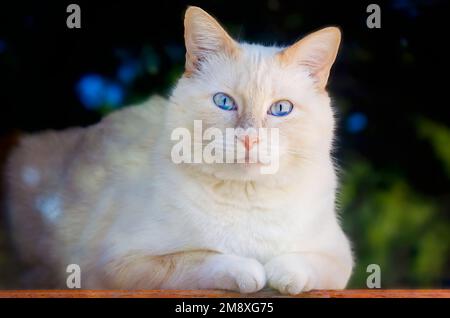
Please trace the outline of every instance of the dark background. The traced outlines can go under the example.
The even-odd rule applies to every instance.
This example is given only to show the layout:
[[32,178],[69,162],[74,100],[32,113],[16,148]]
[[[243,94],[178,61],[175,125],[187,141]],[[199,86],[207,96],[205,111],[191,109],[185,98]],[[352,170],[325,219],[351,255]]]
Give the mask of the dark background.
[[[343,45],[331,75],[329,87],[338,116],[337,162],[342,166],[340,203],[344,228],[353,240],[357,264],[351,286],[365,288],[366,266],[371,263],[380,264],[382,271],[382,287],[450,287],[450,133],[448,104],[448,2],[440,0],[407,0],[377,1],[381,8],[381,29],[369,29],[366,24],[368,1],[289,1],[273,0],[251,1],[127,1],[12,1],[2,3],[0,10],[0,135],[3,155],[12,134],[93,124],[110,111],[138,102],[154,93],[167,95],[183,69],[184,57],[183,34],[183,14],[188,5],[200,6],[221,21],[229,32],[240,40],[269,44],[289,44],[308,33],[324,26],[337,25],[343,30]],[[0,288],[12,286],[17,281],[12,274],[16,267],[8,242],[8,230],[0,230]],[[66,7],[72,2],[81,6],[81,29],[68,29]],[[0,210],[0,224],[4,218]]]

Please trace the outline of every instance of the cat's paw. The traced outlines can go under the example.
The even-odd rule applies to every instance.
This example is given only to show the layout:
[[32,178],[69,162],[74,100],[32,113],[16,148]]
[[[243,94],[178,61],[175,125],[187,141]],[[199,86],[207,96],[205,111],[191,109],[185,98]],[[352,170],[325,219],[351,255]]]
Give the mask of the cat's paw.
[[294,295],[317,288],[317,276],[312,267],[298,255],[294,254],[288,254],[286,255],[279,256],[266,263],[265,268],[266,274],[269,286],[279,291],[280,293],[285,294]]
[[220,260],[218,260],[220,263],[220,270],[216,271],[214,279],[214,284],[215,288],[237,291],[241,293],[253,293],[262,289],[266,283],[266,277],[265,270],[262,264],[253,259],[235,256],[222,256]]

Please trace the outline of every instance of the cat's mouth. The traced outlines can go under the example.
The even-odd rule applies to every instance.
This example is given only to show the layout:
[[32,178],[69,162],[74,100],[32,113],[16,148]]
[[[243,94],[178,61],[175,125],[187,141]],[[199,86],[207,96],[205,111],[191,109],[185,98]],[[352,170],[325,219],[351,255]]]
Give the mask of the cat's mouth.
[[253,153],[250,151],[246,150],[245,152],[245,156],[241,159],[241,162],[238,161],[238,163],[243,163],[246,165],[253,165],[262,166],[269,165],[271,164],[270,159],[266,158],[263,159],[258,153]]
[[258,158],[253,158],[255,157],[248,155],[250,154],[246,154],[244,158],[241,160],[239,160],[235,163],[240,163],[245,165],[246,166],[266,166],[270,165],[270,162],[265,162]]
[[259,162],[246,162],[242,164],[244,167],[249,168],[253,168],[258,167],[256,168],[267,166],[271,165],[270,164]]

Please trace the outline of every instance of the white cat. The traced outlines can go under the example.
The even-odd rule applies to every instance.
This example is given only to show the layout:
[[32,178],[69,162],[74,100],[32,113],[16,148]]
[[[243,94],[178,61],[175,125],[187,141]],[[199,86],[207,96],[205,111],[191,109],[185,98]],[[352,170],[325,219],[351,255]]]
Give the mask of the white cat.
[[[199,8],[189,7],[185,17],[186,69],[168,101],[156,96],[143,104],[116,112],[92,127],[71,129],[61,132],[49,132],[25,137],[10,159],[8,173],[8,209],[15,241],[24,260],[37,269],[33,287],[65,286],[67,264],[79,264],[82,272],[82,288],[161,289],[223,289],[249,293],[255,292],[267,285],[283,293],[294,294],[313,289],[343,289],[351,274],[353,261],[349,242],[340,227],[335,209],[336,175],[331,153],[334,129],[333,111],[325,87],[340,44],[340,31],[332,26],[311,34],[287,48],[271,47],[235,42],[213,18]],[[204,127],[230,128],[279,128],[279,171],[274,174],[260,174],[260,163],[205,164],[174,164],[171,158],[171,132],[178,127],[193,129],[193,120],[202,120]],[[249,134],[237,138],[239,146],[249,150],[262,141]]]

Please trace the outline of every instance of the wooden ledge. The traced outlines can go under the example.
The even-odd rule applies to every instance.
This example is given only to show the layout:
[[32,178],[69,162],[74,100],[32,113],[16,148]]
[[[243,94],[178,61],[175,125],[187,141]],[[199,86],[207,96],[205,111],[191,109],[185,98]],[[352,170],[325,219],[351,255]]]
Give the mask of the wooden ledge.
[[[8,291],[4,290],[0,292],[0,298],[261,298],[288,297],[277,293],[272,291],[263,291],[253,294],[246,295],[237,293],[213,290],[139,290],[135,291],[117,290],[14,290]],[[299,294],[288,298],[450,298],[450,289],[446,290],[417,290],[371,289],[361,289],[357,290],[329,290],[315,291]]]

